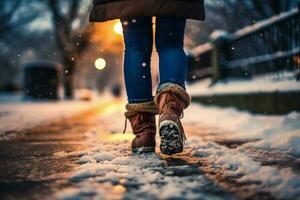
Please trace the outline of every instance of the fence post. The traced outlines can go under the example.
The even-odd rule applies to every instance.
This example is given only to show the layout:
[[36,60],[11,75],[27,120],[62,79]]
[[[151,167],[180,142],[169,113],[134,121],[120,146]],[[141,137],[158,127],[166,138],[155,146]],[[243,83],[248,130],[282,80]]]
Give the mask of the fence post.
[[224,69],[226,63],[228,59],[228,44],[231,38],[231,35],[225,31],[219,30],[213,32],[210,36],[211,43],[213,47],[212,53],[211,60],[213,71],[213,83],[214,83],[223,78],[225,78]]

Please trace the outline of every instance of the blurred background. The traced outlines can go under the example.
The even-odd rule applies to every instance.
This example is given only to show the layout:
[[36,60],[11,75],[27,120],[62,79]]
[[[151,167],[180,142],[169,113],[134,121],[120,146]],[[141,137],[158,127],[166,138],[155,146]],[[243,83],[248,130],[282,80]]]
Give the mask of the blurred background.
[[[89,23],[88,19],[92,1],[87,0],[11,0],[0,2],[0,92],[6,94],[12,92],[23,92],[25,96],[37,98],[62,98],[73,99],[75,90],[88,96],[89,91],[100,93],[111,90],[117,96],[123,92],[123,74],[122,70],[123,56],[122,29],[119,20],[102,23]],[[228,78],[249,79],[258,75],[288,70],[296,77],[299,70],[299,32],[298,0],[292,0],[212,0],[206,0],[206,22],[189,20],[186,29],[185,50],[189,57],[189,70],[187,78],[190,84],[208,78],[214,83]],[[152,58],[153,88],[158,83],[156,51],[154,49]],[[220,68],[226,65],[233,69],[221,74]],[[259,73],[253,69],[262,65],[269,67]],[[289,16],[283,16],[274,23],[274,16],[278,17],[283,13]],[[31,77],[42,77],[40,81]],[[190,90],[201,90],[200,86]],[[252,65],[254,66],[252,70],[246,71]],[[278,56],[278,51],[285,54]],[[34,88],[43,85],[44,88]],[[265,56],[271,55],[271,58]]]
[[[121,133],[126,123],[124,116],[126,97],[123,76],[123,53],[124,49],[121,23],[117,20],[101,23],[89,23],[89,14],[93,0],[0,0],[0,199],[277,199],[300,199],[300,193],[300,42],[300,0],[205,0],[206,21],[187,20],[184,48],[188,59],[187,90],[192,97],[191,106],[185,110],[185,116],[182,121],[189,140],[184,153],[170,157],[163,156],[159,153],[146,159],[131,156],[130,143],[135,135]],[[158,57],[154,47],[151,66],[154,92],[158,82]],[[126,132],[131,132],[129,124]]]

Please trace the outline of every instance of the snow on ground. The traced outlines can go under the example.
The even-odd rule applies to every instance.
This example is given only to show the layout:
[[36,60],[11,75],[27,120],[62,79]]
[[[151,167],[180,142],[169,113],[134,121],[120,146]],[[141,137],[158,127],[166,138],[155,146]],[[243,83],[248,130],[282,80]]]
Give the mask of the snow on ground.
[[22,100],[23,97],[21,92],[0,92],[0,103],[6,103],[4,102],[8,103],[17,102],[23,101]]
[[[132,156],[130,152],[130,143],[133,138],[131,133],[121,134],[124,124],[124,104],[113,104],[106,107],[99,118],[99,127],[95,127],[90,131],[85,133],[88,138],[87,142],[92,148],[82,152],[70,152],[81,155],[78,161],[80,165],[70,178],[73,186],[56,192],[57,199],[178,199],[182,198],[189,199],[233,199],[213,181],[209,180],[201,171],[201,166],[196,171],[193,165],[186,164],[176,165],[167,164],[167,159],[159,154],[143,156]],[[245,150],[251,148],[287,153],[299,159],[300,155],[300,113],[292,112],[283,116],[270,116],[253,114],[230,108],[209,107],[196,104],[192,104],[186,111],[183,120],[184,126],[194,127],[217,127],[223,139],[241,140],[258,139],[258,141],[247,143],[234,150],[211,141],[203,139],[201,135],[187,133],[188,137],[187,149],[193,157],[206,160],[212,170],[221,171],[224,177],[235,179],[243,185],[247,185],[256,191],[267,190],[279,198],[300,199],[300,175],[287,167],[280,169],[275,166],[264,166],[259,162],[252,159]],[[58,120],[74,115],[101,103],[97,101],[90,102],[74,101],[23,103],[14,102],[0,104],[0,133],[19,130],[32,127],[49,121]],[[53,156],[66,156],[71,153],[57,152]],[[131,131],[129,124],[127,132]]]
[[[164,158],[156,154],[152,154],[141,156],[132,156],[129,149],[130,142],[134,138],[128,133],[124,135],[120,133],[106,134],[98,130],[92,130],[86,133],[90,138],[94,145],[90,150],[81,153],[81,157],[78,161],[81,165],[75,173],[70,177],[70,181],[79,184],[76,189],[72,189],[68,188],[57,193],[56,197],[59,199],[85,199],[89,198],[94,199],[179,199],[184,197],[186,199],[223,199],[228,194],[221,189],[214,183],[210,181],[199,171],[188,165],[168,166]],[[225,199],[234,199],[229,197]]]
[[[0,104],[0,137],[9,132],[13,132],[20,131],[32,128],[39,125],[50,124],[75,115],[90,109],[95,108],[102,104],[100,103],[112,97],[106,95],[99,98],[95,98],[90,101],[79,101],[81,100],[67,101],[23,101],[21,96],[17,94],[18,95],[0,95],[2,101]],[[11,99],[11,101],[8,100]]]
[[300,133],[299,128],[298,130],[292,131],[288,131],[287,133],[283,133],[279,135],[276,135],[272,137],[269,137],[266,139],[261,140],[257,142],[245,144],[244,146],[247,147],[252,147],[265,150],[276,150],[286,152],[292,155],[299,156],[300,156]]
[[210,165],[212,169],[217,170],[223,171],[223,176],[230,178],[234,178],[242,184],[258,184],[257,188],[254,189],[258,192],[261,191],[266,190],[274,194],[277,198],[288,199],[299,199],[300,195],[300,178],[299,174],[295,174],[290,168],[279,169],[275,167],[271,166],[262,166],[260,163],[253,160],[242,151],[234,149],[230,149],[226,147],[219,145],[213,142],[204,142],[201,138],[197,137],[191,137],[187,145],[193,148],[192,155],[199,157],[206,158]]
[[[220,188],[214,181],[207,179],[206,175],[201,172],[201,165],[196,170],[193,165],[185,164],[177,165],[168,164],[167,157],[156,154],[141,156],[132,156],[130,152],[130,143],[133,137],[130,133],[122,134],[123,107],[118,104],[107,109],[107,112],[100,116],[101,126],[86,133],[89,139],[87,143],[92,144],[91,149],[80,153],[78,162],[80,166],[69,179],[77,184],[76,188],[69,188],[59,191],[56,196],[59,199],[183,199],[235,199]],[[275,166],[264,166],[259,162],[252,159],[248,154],[244,152],[244,148],[263,148],[270,151],[276,150],[285,151],[299,156],[299,126],[300,113],[291,113],[285,116],[273,116],[254,115],[233,109],[226,109],[214,107],[209,107],[193,104],[186,110],[183,122],[184,126],[192,126],[196,124],[203,127],[208,126],[218,127],[225,130],[219,133],[229,132],[232,138],[243,140],[251,138],[261,138],[259,142],[249,143],[237,149],[231,149],[211,141],[204,140],[201,135],[187,133],[188,141],[186,145],[188,153],[192,157],[205,160],[212,171],[221,171],[222,175],[229,179],[233,179],[254,191],[261,192],[267,191],[279,198],[294,199],[300,199],[300,176],[288,168],[279,169]],[[227,133],[223,136],[229,137]]]
[[188,85],[187,89],[191,95],[208,95],[217,94],[242,93],[263,92],[286,91],[300,91],[300,83],[296,79],[294,74],[289,73],[285,72],[287,73],[282,73],[282,78],[278,75],[274,77],[267,77],[255,78],[251,80],[231,80],[221,81],[210,87],[211,81],[210,79],[205,79],[194,84]]
[[300,156],[300,112],[292,112],[286,115],[275,116],[252,114],[245,111],[240,111],[233,108],[227,108],[209,107],[193,104],[186,110],[183,122],[188,123],[196,123],[205,126],[216,127],[225,132],[229,132],[229,134],[224,135],[227,139],[234,140],[240,140],[261,139],[258,141],[245,144],[244,147],[252,147],[267,150],[274,150],[274,149],[288,153],[296,156]]
[[0,104],[0,136],[8,132],[13,132],[25,130],[42,124],[50,124],[74,115],[78,114],[83,111],[89,109],[93,105],[89,102],[71,101],[63,101],[59,102],[46,102],[26,103]]

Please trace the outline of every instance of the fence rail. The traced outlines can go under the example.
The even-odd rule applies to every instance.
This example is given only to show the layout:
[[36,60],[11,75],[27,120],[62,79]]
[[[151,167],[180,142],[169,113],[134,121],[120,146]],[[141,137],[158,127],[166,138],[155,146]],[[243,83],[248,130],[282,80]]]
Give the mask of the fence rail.
[[232,34],[221,34],[210,42],[195,48],[190,51],[188,57],[188,81],[192,81],[212,76],[215,81],[228,77],[249,78],[273,72],[288,71],[292,71],[299,76],[300,66],[300,14],[298,8],[279,15],[244,28]]

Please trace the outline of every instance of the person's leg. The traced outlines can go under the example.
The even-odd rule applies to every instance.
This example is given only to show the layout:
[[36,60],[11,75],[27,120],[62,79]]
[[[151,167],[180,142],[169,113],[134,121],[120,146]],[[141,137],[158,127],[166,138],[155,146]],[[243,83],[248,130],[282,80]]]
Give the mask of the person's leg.
[[129,103],[137,103],[151,101],[152,99],[152,89],[151,76],[150,63],[152,48],[153,39],[152,36],[152,20],[151,16],[146,18],[128,19],[121,19],[123,29],[125,49],[124,68],[125,83],[128,100]]
[[159,70],[160,80],[159,87],[165,83],[174,83],[179,85],[185,88],[185,81],[187,65],[187,59],[185,53],[183,49],[184,31],[185,29],[186,19],[169,18],[163,17],[158,17],[156,20],[156,28],[155,41],[156,47],[159,57]]
[[159,17],[156,22],[156,46],[159,56],[160,83],[156,93],[155,100],[159,107],[159,132],[161,140],[160,147],[162,153],[168,155],[182,152],[185,139],[184,131],[180,120],[183,116],[183,111],[190,103],[190,97],[185,89],[185,82],[187,63],[186,56],[183,50],[183,43],[185,23],[186,19],[179,19]]
[[122,19],[125,48],[124,68],[125,82],[128,99],[128,103],[126,107],[125,117],[129,119],[135,137],[132,142],[132,153],[146,153],[155,151],[155,137],[156,131],[155,116],[158,112],[157,105],[154,103],[152,95],[152,86],[151,79],[150,60],[151,56],[153,39],[152,38],[152,17],[147,18],[127,19]]

